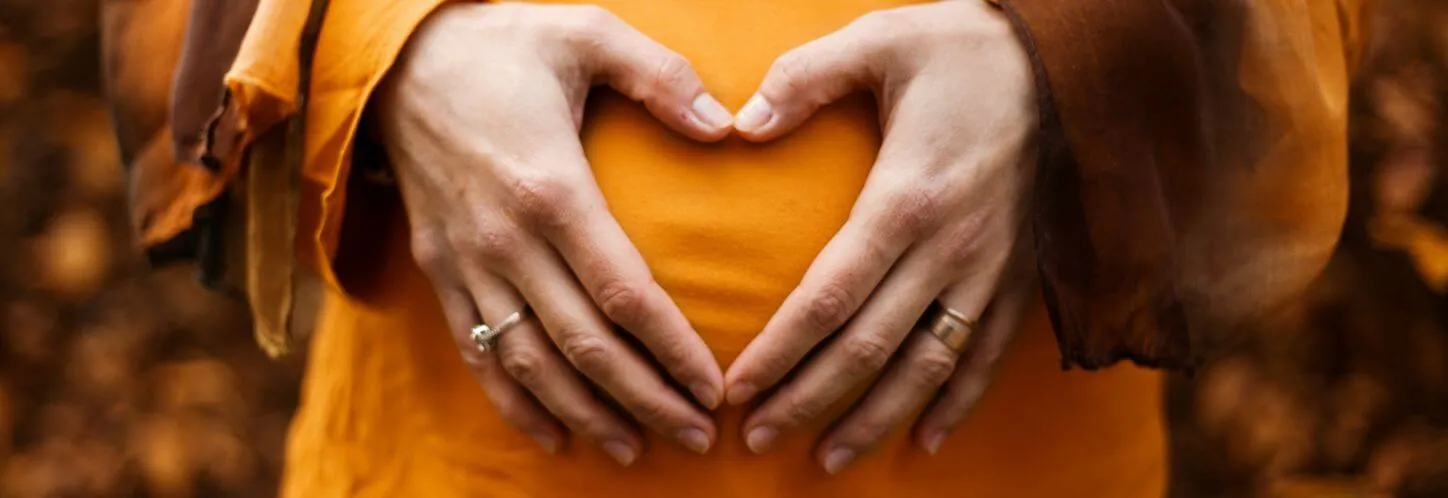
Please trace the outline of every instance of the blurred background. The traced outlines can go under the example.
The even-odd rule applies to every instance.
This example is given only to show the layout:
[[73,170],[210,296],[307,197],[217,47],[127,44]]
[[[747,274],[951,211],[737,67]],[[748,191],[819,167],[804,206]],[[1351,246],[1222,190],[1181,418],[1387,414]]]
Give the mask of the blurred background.
[[[102,84],[102,30],[120,28],[117,9],[168,3],[176,6],[151,12],[130,30],[165,33],[179,24],[183,2],[106,2],[105,17],[99,0],[0,0],[0,206],[0,357],[0,497],[267,497],[275,494],[285,429],[296,404],[299,358],[280,363],[269,360],[254,346],[245,309],[228,298],[201,289],[189,268],[150,269],[133,245],[125,207],[126,189]],[[159,68],[175,58],[178,44],[155,46]],[[166,37],[130,36],[128,40],[164,42]],[[163,69],[154,80],[165,82],[169,76]]]
[[[149,268],[130,240],[124,180],[104,93],[102,33],[144,29],[140,34],[106,39],[152,44],[157,56],[137,95],[164,95],[179,44],[162,35],[180,25],[184,1],[0,0],[0,372],[0,497],[258,497],[274,495],[286,426],[295,407],[303,353],[279,362],[266,359],[253,344],[245,310],[229,298],[200,289],[190,268]],[[1382,0],[1372,29],[1373,45],[1353,92],[1353,201],[1340,250],[1310,296],[1193,378],[1175,377],[1166,383],[1176,496],[1365,496],[1448,497],[1448,2],[1440,0]]]

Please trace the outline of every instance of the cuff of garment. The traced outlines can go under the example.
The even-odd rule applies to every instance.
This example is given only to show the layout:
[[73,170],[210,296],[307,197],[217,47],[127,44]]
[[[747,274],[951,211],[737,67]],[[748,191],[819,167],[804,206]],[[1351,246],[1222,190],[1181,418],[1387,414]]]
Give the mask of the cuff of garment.
[[[368,98],[393,64],[416,26],[445,0],[379,2],[362,0],[262,0],[226,77],[222,104],[204,126],[199,157],[191,164],[166,170],[161,182],[169,188],[147,190],[145,195],[155,199],[140,211],[141,241],[153,252],[195,239],[197,231],[216,235],[196,241],[193,258],[240,263],[243,268],[225,268],[218,272],[234,275],[250,301],[259,343],[275,357],[290,350],[291,318],[297,263],[311,268],[326,286],[341,288],[331,264],[340,231],[355,135]],[[207,207],[229,207],[230,217],[242,230],[214,226]],[[227,191],[237,191],[236,199],[225,199]],[[157,155],[166,152],[157,144]]]
[[[219,198],[240,175],[248,152],[257,139],[298,112],[298,51],[309,2],[263,0],[226,79],[222,101],[207,121],[199,137],[174,141],[168,136],[157,139],[137,162],[165,163],[165,167],[145,168],[151,173],[132,182],[145,184],[132,208],[141,244],[148,248],[166,245],[193,228],[196,211]],[[333,0],[315,48],[313,78],[307,92],[308,104],[300,178],[302,217],[297,247],[301,258],[333,283],[328,260],[334,252],[351,160],[350,152],[364,105],[418,24],[444,0],[384,2]]]
[[385,2],[332,0],[332,5],[318,41],[305,118],[305,150],[300,175],[300,199],[296,250],[301,263],[315,270],[326,285],[341,290],[331,262],[336,254],[346,200],[346,187],[353,164],[353,153],[365,109],[373,93],[396,61],[406,43],[423,20],[447,0],[416,0]]
[[[191,4],[184,37],[183,54],[175,70],[169,112],[173,119],[137,158],[129,176],[132,190],[131,216],[139,241],[156,262],[198,259],[197,234],[220,222],[212,212],[219,199],[238,178],[244,146],[248,141],[245,132],[256,123],[277,123],[289,110],[289,96],[272,86],[251,85],[241,81],[226,81],[224,77],[237,58],[245,35],[255,26],[256,38],[276,37],[277,25],[291,25],[274,3],[268,9],[258,9],[258,0],[197,0]],[[276,57],[278,65],[297,61],[294,57]]]
[[1196,169],[1200,160],[1200,131],[1195,126],[1197,75],[1190,65],[1193,40],[1158,2],[1136,2],[1129,6],[1089,1],[995,0],[1015,25],[1035,68],[1040,104],[1039,160],[1031,218],[1044,294],[1061,352],[1063,368],[1098,369],[1126,359],[1145,366],[1190,370],[1199,360],[1192,351],[1183,302],[1177,294],[1174,228],[1170,224],[1173,192],[1164,192],[1155,168],[1162,166]]

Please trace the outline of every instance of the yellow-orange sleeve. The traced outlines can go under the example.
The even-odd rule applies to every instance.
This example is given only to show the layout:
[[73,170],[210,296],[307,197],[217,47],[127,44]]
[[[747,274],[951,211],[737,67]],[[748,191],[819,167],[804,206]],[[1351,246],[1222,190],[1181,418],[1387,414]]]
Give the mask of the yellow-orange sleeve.
[[[330,261],[335,253],[345,201],[345,186],[351,165],[351,153],[362,112],[370,96],[398,56],[409,37],[424,18],[446,0],[330,0],[316,42],[305,111],[304,152],[300,175],[296,240],[297,260],[313,269],[328,285],[337,285]],[[219,129],[235,137],[218,137],[211,154],[222,159],[224,171],[239,168],[243,150],[268,130],[299,110],[300,49],[311,2],[288,0],[262,0],[235,61],[225,79],[230,96]]]

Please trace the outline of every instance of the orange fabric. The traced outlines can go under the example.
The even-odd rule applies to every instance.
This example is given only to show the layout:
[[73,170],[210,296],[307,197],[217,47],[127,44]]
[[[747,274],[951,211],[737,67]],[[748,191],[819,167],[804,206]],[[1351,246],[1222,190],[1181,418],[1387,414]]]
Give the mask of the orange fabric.
[[[394,198],[353,190],[346,217],[368,226],[341,239],[335,272],[347,284],[345,296],[334,286],[316,329],[301,409],[290,437],[284,496],[488,496],[492,497],[615,496],[814,496],[1147,497],[1161,494],[1164,444],[1158,415],[1157,374],[1125,367],[1100,374],[1061,373],[1045,321],[1033,320],[981,410],[932,459],[908,444],[902,432],[840,477],[827,477],[809,451],[822,426],[802,431],[768,456],[749,455],[740,438],[741,410],[721,410],[719,443],[707,456],[692,455],[666,439],[651,437],[644,458],[626,470],[579,441],[561,455],[547,456],[526,437],[500,421],[459,360],[428,285],[409,261],[405,222]],[[726,366],[772,314],[848,214],[881,140],[872,104],[862,97],[827,110],[797,134],[776,144],[756,146],[733,140],[717,146],[693,145],[666,131],[636,105],[606,93],[592,106],[583,132],[586,150],[612,209],[657,276]],[[748,98],[774,58],[786,50],[838,28],[865,12],[904,3],[898,0],[678,2],[599,1],[639,29],[690,58],[710,89],[728,105],[738,106]],[[343,161],[351,125],[311,130],[308,182],[320,180],[319,167]],[[347,92],[355,101],[339,107],[340,95],[315,99],[312,117],[318,124],[353,119],[364,94]]]
[[[302,201],[297,240],[300,260],[319,271],[325,282],[336,284],[328,263],[335,249],[346,189],[335,187],[345,184],[352,145],[363,104],[417,24],[443,0],[415,0],[388,2],[364,0],[333,0],[330,5],[314,57],[306,146],[306,160],[302,174]],[[299,81],[297,49],[310,2],[290,0],[264,0],[258,10],[235,63],[225,79],[238,108],[246,110],[240,115],[242,134],[252,138],[297,109],[295,90]]]
[[[433,296],[408,256],[405,220],[392,192],[345,188],[361,108],[413,28],[440,0],[333,0],[316,52],[297,242],[299,258],[331,283],[316,327],[302,404],[289,441],[283,496],[498,496],[814,496],[1144,497],[1162,494],[1165,444],[1158,414],[1157,374],[1124,367],[1093,374],[1060,372],[1046,321],[1039,315],[1029,322],[982,406],[946,444],[940,456],[929,458],[896,436],[839,477],[826,476],[811,457],[810,446],[822,426],[803,431],[766,456],[749,455],[739,438],[740,410],[722,410],[719,443],[708,456],[691,455],[667,440],[651,437],[648,451],[632,468],[622,469],[586,444],[574,444],[561,455],[546,456],[528,439],[501,422],[459,360]],[[762,326],[847,214],[880,142],[870,101],[859,98],[828,109],[795,135],[774,144],[750,145],[734,140],[713,147],[689,143],[665,131],[637,106],[608,93],[589,109],[584,145],[610,206],[659,279],[726,366]],[[775,57],[792,47],[838,28],[865,12],[900,4],[906,0],[676,0],[605,0],[597,2],[693,61],[705,82],[728,106],[742,105]],[[1277,117],[1324,119],[1323,134],[1279,136],[1277,161],[1341,161],[1342,50],[1313,37],[1336,38],[1337,19],[1319,11],[1299,21],[1268,15],[1253,18],[1259,38],[1243,52],[1242,85],[1253,88],[1264,79],[1290,89],[1285,83],[1320,77],[1309,99],[1294,91],[1255,93]],[[258,133],[295,109],[296,47],[307,2],[265,0],[228,78],[244,134]],[[1286,46],[1315,47],[1308,58]],[[1239,210],[1257,206],[1227,195]]]

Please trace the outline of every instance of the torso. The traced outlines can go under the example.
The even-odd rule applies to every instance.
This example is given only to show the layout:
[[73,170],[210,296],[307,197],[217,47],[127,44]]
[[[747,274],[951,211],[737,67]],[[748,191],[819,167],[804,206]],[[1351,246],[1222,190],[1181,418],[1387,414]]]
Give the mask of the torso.
[[[933,458],[908,444],[902,431],[841,476],[827,476],[812,459],[810,449],[823,424],[801,431],[767,456],[749,455],[739,436],[740,410],[721,409],[719,443],[707,456],[692,455],[666,439],[652,439],[642,460],[625,470],[580,440],[561,455],[549,456],[500,420],[461,364],[426,283],[410,263],[401,213],[394,206],[386,211],[388,250],[383,250],[374,285],[358,296],[329,296],[314,338],[303,407],[292,432],[285,490],[289,496],[711,496],[806,497],[819,496],[1140,497],[1161,496],[1165,445],[1160,424],[1156,374],[1126,367],[1093,374],[1061,372],[1048,324],[1038,312],[1027,324],[982,405]],[[613,94],[599,94],[591,104],[583,134],[585,148],[610,207],[661,282],[726,367],[760,329],[846,217],[869,170],[880,141],[872,100],[861,96],[826,109],[799,132],[775,144],[751,145],[733,139],[717,145],[696,145],[666,131],[640,107]],[[733,109],[746,101],[775,57],[873,10],[909,3],[898,0],[764,0],[704,1],[600,0],[596,2],[692,61],[711,91]]]

